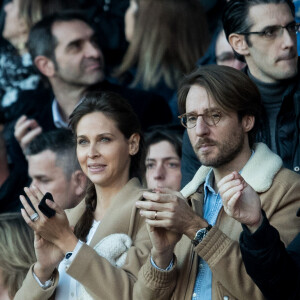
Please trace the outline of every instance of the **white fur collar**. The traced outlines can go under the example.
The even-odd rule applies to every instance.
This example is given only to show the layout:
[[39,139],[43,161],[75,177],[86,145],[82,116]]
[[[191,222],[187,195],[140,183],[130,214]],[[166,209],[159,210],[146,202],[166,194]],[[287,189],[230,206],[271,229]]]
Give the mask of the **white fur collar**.
[[[247,162],[242,171],[241,174],[245,180],[256,192],[261,193],[267,191],[271,187],[273,180],[275,176],[283,165],[282,160],[279,156],[271,151],[265,144],[261,143],[256,143],[253,148],[255,152],[251,159]],[[211,167],[201,166],[193,178],[181,191],[182,194],[185,198],[196,192],[198,188],[201,184],[205,182],[205,179]]]

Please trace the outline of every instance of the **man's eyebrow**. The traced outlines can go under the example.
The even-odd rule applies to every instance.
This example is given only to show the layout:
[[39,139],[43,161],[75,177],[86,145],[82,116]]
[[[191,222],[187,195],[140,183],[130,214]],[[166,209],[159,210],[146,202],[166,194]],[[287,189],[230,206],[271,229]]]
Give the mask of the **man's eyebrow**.
[[47,179],[48,177],[45,175],[36,175],[32,176],[32,179],[34,177],[35,178],[39,180],[43,179]]
[[68,49],[72,47],[72,46],[79,45],[81,42],[82,44],[82,39],[77,39],[72,41],[71,41],[67,44],[66,49]]
[[[259,32],[261,31],[262,32],[268,29],[270,29],[278,27],[282,27],[281,25],[276,24],[272,25],[267,25],[260,30],[257,31]],[[297,24],[296,23],[296,21],[294,20],[292,21],[283,27],[285,27],[291,25]]]
[[[221,109],[217,107],[211,107],[204,109],[204,112],[203,113],[211,112],[218,111],[216,112],[221,112]],[[194,110],[190,112],[186,112],[187,115],[199,114]]]

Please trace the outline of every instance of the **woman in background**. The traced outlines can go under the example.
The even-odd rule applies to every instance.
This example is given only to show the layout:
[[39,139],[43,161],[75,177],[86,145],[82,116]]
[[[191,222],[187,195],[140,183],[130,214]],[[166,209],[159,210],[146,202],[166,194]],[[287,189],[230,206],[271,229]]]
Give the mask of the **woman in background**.
[[0,215],[0,300],[9,300],[13,299],[17,291],[21,286],[24,279],[30,267],[36,260],[33,241],[34,241],[34,235],[32,230],[27,226],[20,213],[4,213]]
[[[47,205],[56,211],[55,216],[48,218],[39,210],[38,205],[44,195],[36,188],[24,189],[36,209],[37,213],[29,206],[24,197],[20,197],[23,205],[22,214],[25,220],[36,233],[36,244],[37,262],[29,271],[22,287],[18,292],[15,299],[28,300],[33,298],[44,300],[53,295],[56,288],[55,299],[64,300],[73,296],[76,299],[103,299],[130,300],[139,269],[145,262],[150,251],[151,245],[144,221],[135,207],[135,203],[142,198],[143,190],[138,178],[143,159],[143,140],[138,120],[127,100],[114,93],[97,93],[86,96],[73,112],[70,117],[70,124],[76,138],[77,144],[76,148],[78,161],[83,171],[90,181],[85,200],[68,212],[68,218],[63,210],[54,202],[47,200]],[[75,226],[74,233],[71,226]],[[56,268],[59,263],[58,273]]]
[[182,76],[193,70],[197,61],[205,52],[209,42],[209,36],[207,24],[204,12],[198,0],[131,0],[130,5],[125,16],[125,32],[126,38],[130,45],[124,57],[123,61],[116,74],[125,84],[154,92],[163,96],[169,104],[173,112],[174,120],[177,119],[177,102],[175,94],[178,84]]

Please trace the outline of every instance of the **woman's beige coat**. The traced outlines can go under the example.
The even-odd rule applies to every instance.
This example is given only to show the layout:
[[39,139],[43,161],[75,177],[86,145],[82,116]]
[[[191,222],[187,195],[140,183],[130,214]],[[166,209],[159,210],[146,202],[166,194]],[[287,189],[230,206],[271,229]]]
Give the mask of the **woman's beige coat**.
[[[67,270],[68,274],[80,282],[94,299],[111,300],[132,300],[132,295],[133,287],[137,279],[138,272],[143,264],[145,263],[151,248],[151,244],[144,220],[140,215],[135,206],[135,202],[142,199],[143,190],[137,178],[132,178],[112,200],[111,204],[94,235],[89,246],[84,244]],[[104,258],[98,255],[93,248],[97,243],[105,237],[115,233],[125,233],[131,238],[133,243],[131,247],[128,251],[125,263],[120,269],[114,267]],[[17,293],[14,299],[21,300],[42,300],[49,299],[53,294],[58,282],[58,271],[55,277],[55,281],[54,286],[46,290],[42,289],[33,277],[31,267],[25,279],[21,288]],[[84,200],[76,207],[68,211],[67,214],[71,225],[75,225],[78,220],[84,211],[85,205]]]

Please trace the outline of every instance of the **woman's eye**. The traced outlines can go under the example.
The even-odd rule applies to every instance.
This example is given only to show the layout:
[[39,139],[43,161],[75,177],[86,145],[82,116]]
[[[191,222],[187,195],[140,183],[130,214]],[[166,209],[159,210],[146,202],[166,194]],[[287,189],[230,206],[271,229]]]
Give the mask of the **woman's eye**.
[[99,140],[102,142],[109,142],[110,140],[111,139],[107,137],[103,137]]
[[179,168],[180,166],[180,164],[178,163],[170,163],[167,165],[171,168]]
[[87,144],[87,140],[83,139],[79,139],[77,142],[78,145],[83,145]]
[[154,168],[154,164],[152,163],[147,163],[146,165],[146,169],[150,169]]

